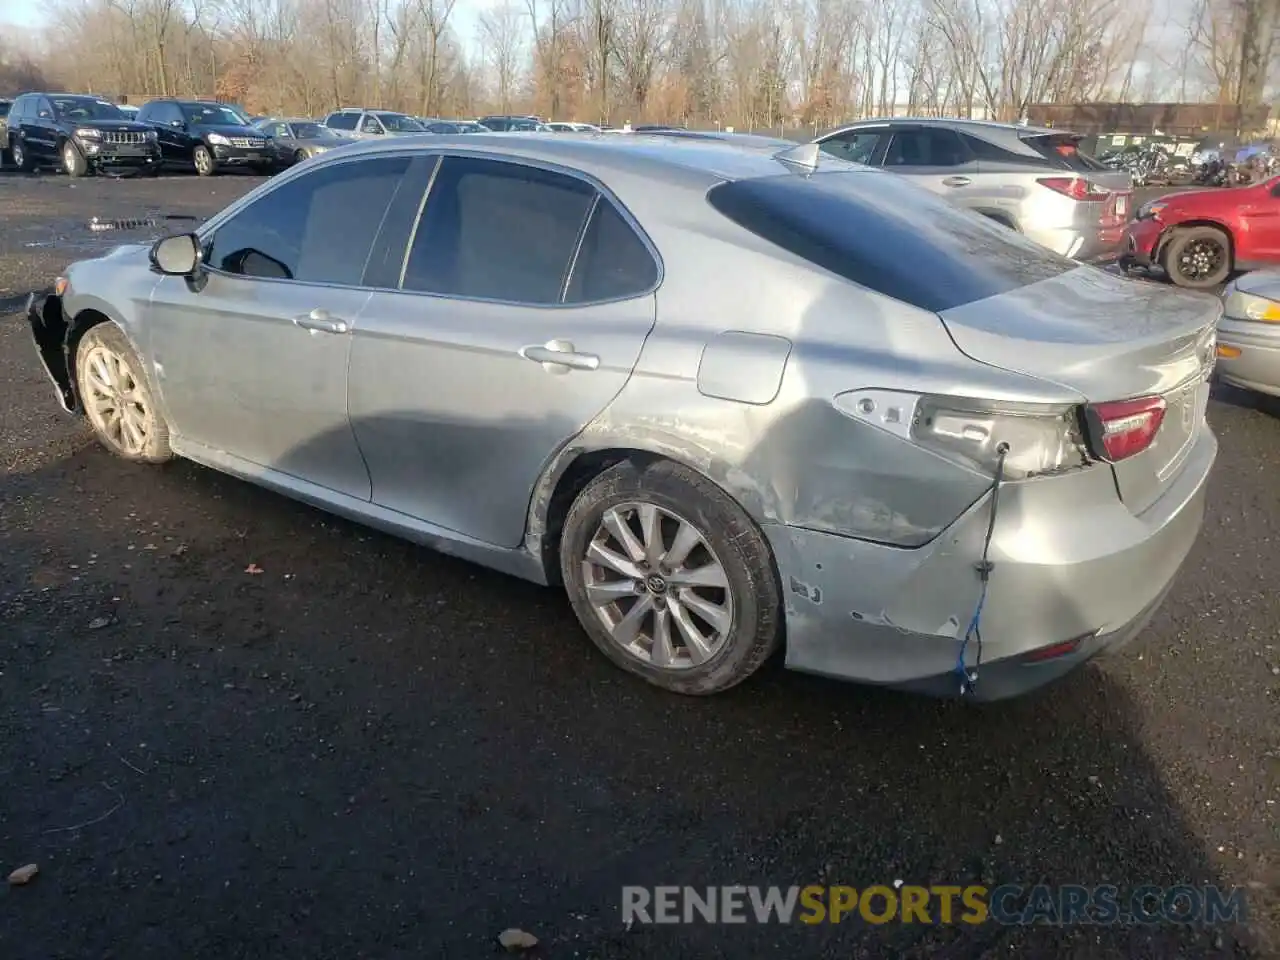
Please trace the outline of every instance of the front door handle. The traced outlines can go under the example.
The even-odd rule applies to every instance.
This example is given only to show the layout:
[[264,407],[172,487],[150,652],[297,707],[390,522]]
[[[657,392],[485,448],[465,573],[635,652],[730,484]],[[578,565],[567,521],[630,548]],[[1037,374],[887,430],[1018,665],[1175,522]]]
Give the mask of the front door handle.
[[951,176],[943,179],[942,183],[947,186],[953,187],[968,186],[971,182],[970,178],[963,176]]
[[544,344],[523,346],[518,352],[522,358],[540,363],[550,373],[564,373],[570,370],[596,370],[599,366],[599,356],[577,352],[571,342],[554,338]]
[[332,317],[327,310],[316,308],[309,313],[293,317],[293,323],[301,328],[310,330],[314,332],[321,332],[339,334],[348,332],[348,325],[343,321]]

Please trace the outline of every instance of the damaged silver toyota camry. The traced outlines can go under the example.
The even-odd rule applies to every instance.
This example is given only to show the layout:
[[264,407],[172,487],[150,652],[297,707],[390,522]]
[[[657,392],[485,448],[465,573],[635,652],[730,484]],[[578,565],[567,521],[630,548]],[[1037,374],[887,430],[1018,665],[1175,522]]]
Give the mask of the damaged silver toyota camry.
[[1205,421],[1218,301],[1121,279],[1057,256],[1000,225],[955,208],[895,176],[816,156],[812,148],[629,136],[493,136],[410,138],[342,147],[264,184],[195,230],[78,263],[28,310],[36,343],[65,410],[84,413],[107,449],[146,464],[181,456],[429,546],[539,583],[562,584],[587,635],[616,665],[679,694],[714,694],[747,679],[780,645],[791,668],[922,692],[996,700],[1036,688],[1138,634],[1166,595],[1198,534],[1217,443]]

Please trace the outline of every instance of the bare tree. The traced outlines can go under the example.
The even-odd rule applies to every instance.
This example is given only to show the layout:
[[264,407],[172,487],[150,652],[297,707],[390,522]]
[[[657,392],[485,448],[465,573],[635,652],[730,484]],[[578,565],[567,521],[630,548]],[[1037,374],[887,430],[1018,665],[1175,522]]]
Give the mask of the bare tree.
[[525,44],[525,14],[509,2],[504,2],[497,7],[482,14],[479,19],[479,29],[484,51],[494,72],[501,113],[510,113],[512,98]]

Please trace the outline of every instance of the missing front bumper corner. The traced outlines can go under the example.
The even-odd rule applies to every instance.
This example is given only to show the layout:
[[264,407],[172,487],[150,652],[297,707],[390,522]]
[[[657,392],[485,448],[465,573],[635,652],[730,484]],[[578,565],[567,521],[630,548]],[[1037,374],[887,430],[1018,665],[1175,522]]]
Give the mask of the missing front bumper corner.
[[57,394],[58,400],[63,409],[69,412],[75,412],[77,405],[71,380],[66,347],[67,323],[63,313],[61,297],[49,292],[35,292],[28,297],[26,313],[39,359]]

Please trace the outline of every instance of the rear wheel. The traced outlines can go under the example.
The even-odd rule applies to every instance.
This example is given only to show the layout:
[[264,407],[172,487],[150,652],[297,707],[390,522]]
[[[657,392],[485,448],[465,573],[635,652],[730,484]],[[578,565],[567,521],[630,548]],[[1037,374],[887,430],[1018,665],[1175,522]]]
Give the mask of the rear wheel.
[[172,458],[167,424],[160,414],[141,362],[121,330],[112,323],[104,322],[88,330],[79,342],[76,353],[77,386],[81,404],[99,440],[107,449],[126,460],[148,463],[162,463]]
[[567,515],[560,546],[561,572],[574,610],[592,641],[618,666],[672,692],[691,695],[716,694],[746,680],[781,643],[781,599],[767,541],[743,509],[704,477],[669,460],[640,465],[629,460],[602,473],[580,493]]
[[1202,226],[1177,231],[1166,246],[1162,257],[1164,269],[1174,284],[1189,289],[1206,289],[1214,287],[1226,280],[1232,269],[1230,241],[1223,231],[1214,227]]
[[193,151],[193,160],[196,171],[200,176],[212,176],[216,171],[216,162],[211,151],[204,144],[198,144]]
[[24,172],[33,172],[34,166],[24,144],[16,138],[13,138],[11,142],[10,151],[13,162],[19,171]]

